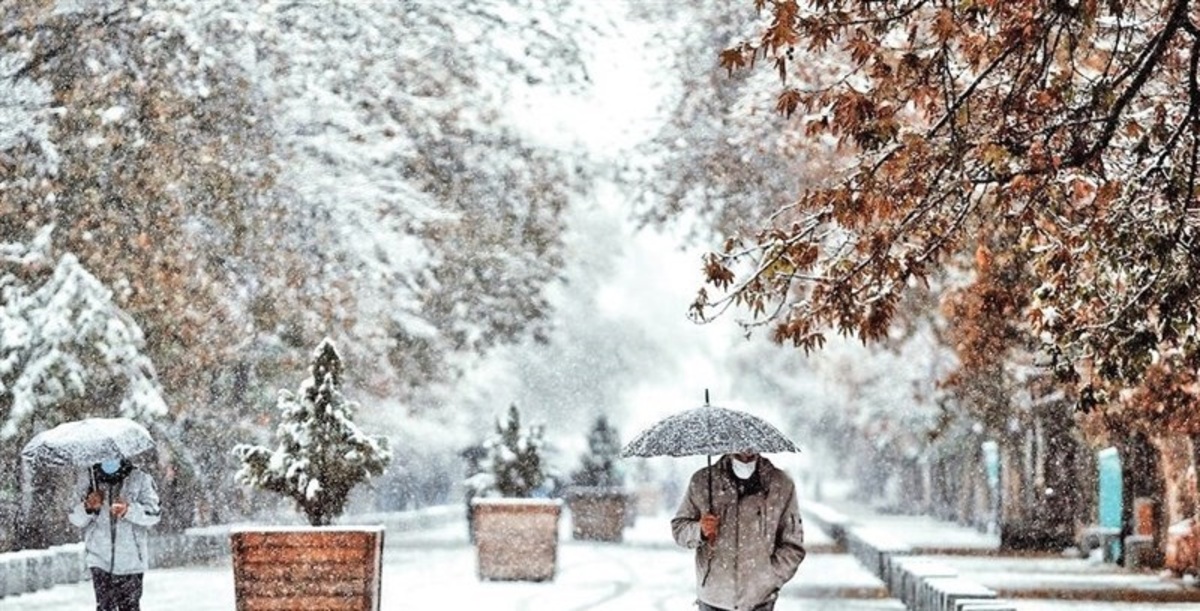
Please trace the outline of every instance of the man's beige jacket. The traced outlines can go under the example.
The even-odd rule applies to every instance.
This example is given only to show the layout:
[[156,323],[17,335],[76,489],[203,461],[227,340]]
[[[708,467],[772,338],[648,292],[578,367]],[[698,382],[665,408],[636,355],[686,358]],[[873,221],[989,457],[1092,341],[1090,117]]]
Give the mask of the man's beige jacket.
[[[803,530],[794,483],[788,475],[760,456],[756,471],[764,489],[739,500],[728,456],[724,456],[711,466],[700,469],[691,478],[688,489],[672,522],[673,537],[679,545],[696,550],[695,565],[699,599],[708,605],[733,611],[748,611],[777,597],[780,588],[793,577],[805,556]],[[698,519],[704,512],[718,515],[720,524],[716,540],[710,543],[702,540]],[[712,496],[711,511],[709,501],[709,483],[710,473]]]

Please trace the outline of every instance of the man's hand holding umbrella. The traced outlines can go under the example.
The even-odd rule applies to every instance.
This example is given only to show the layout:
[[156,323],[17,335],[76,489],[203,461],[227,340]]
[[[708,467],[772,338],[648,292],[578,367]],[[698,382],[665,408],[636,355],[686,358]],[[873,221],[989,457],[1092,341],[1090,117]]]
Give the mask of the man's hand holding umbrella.
[[702,515],[699,522],[702,536],[706,542],[714,542],[719,532],[719,519],[715,514],[707,513]]
[[87,494],[84,500],[85,510],[88,514],[98,514],[104,502],[104,496],[103,492],[97,489],[98,490],[93,490]]

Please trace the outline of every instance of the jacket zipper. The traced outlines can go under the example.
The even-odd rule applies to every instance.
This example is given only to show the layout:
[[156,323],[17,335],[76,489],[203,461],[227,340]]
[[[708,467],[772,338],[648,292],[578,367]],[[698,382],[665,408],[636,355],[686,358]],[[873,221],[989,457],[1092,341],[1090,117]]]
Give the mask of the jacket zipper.
[[113,500],[114,486],[109,483],[108,498],[109,512],[108,516],[110,535],[110,558],[109,573],[112,574],[115,569],[115,552],[117,525],[111,510]]

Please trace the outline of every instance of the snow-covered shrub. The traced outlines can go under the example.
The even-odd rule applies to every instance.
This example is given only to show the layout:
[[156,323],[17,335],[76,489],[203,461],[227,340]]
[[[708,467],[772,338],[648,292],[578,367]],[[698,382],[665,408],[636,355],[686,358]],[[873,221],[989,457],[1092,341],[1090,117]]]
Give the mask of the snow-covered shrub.
[[621,457],[621,443],[617,429],[609,423],[606,416],[599,415],[588,435],[588,451],[582,456],[580,468],[572,474],[572,483],[577,486],[616,488],[622,487],[624,478],[619,465]]
[[234,477],[237,482],[290,497],[313,526],[328,525],[344,511],[349,492],[358,484],[381,474],[392,458],[387,438],[366,436],[351,420],[356,403],[345,400],[341,392],[342,362],[332,342],[326,337],[314,352],[310,377],[302,382],[296,396],[286,390],[280,390],[277,406],[283,418],[276,430],[277,445],[275,449],[241,443],[232,450],[243,464]]
[[497,421],[495,433],[482,443],[486,453],[480,464],[482,470],[466,480],[471,496],[498,496],[508,498],[527,498],[537,496],[546,490],[549,483],[549,474],[543,461],[542,452],[544,447],[543,426],[532,426],[527,429],[521,428],[519,408],[514,404],[509,407],[506,421]]

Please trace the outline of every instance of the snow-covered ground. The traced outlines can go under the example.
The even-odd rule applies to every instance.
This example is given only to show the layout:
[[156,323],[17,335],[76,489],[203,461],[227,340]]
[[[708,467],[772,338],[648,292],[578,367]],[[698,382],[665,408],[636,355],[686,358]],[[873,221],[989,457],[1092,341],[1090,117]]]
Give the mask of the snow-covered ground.
[[[474,549],[467,543],[465,523],[453,523],[427,531],[389,534],[383,567],[382,609],[475,608],[482,603],[495,610],[559,611],[566,610],[628,611],[679,610],[692,608],[694,582],[691,552],[674,546],[669,534],[669,516],[640,516],[621,543],[580,542],[569,538],[569,514],[564,514],[556,577],[551,583],[497,582],[480,581],[476,576]],[[898,602],[887,598],[881,583],[845,554],[813,553],[783,593],[780,608],[857,611],[903,611]],[[235,608],[231,565],[226,561],[212,566],[153,570],[146,575],[142,608],[190,611],[228,611]],[[86,582],[0,600],[0,611],[59,611],[88,608],[93,599],[90,584]],[[829,540],[816,531],[810,537],[817,549]]]
[[[562,516],[557,572],[554,581],[542,583],[480,581],[476,576],[475,554],[467,539],[465,522],[457,521],[422,530],[388,533],[384,561],[382,595],[382,609],[475,608],[481,603],[499,611],[672,611],[693,608],[692,554],[675,546],[669,535],[669,515],[639,516],[622,543],[583,542],[571,540],[569,512]],[[1014,558],[987,556],[937,556],[936,561],[953,565],[962,575],[1009,595],[1003,596],[1019,611],[1177,611],[1200,608],[1198,602],[1063,600],[1068,596],[1105,597],[1104,592],[1139,592],[1147,596],[1164,595],[1175,585],[1152,574],[1127,572],[1110,565],[1098,565],[1082,559]],[[777,610],[832,611],[905,611],[902,604],[888,597],[882,583],[846,554],[832,553],[832,541],[809,520],[805,526],[812,553],[783,592]],[[188,611],[228,611],[235,608],[231,565],[227,561],[208,566],[153,570],[146,576],[143,608]],[[90,584],[86,582],[0,600],[0,611],[62,611],[87,608],[94,603]],[[906,533],[919,539],[950,535],[960,527],[930,520],[922,525],[910,519]]]

